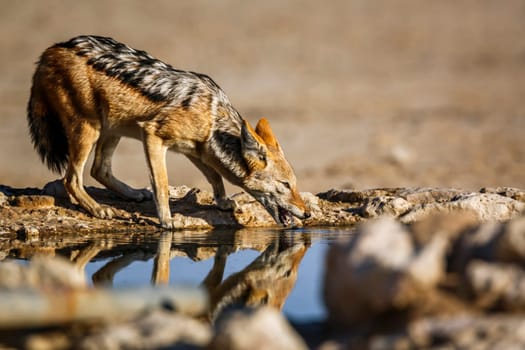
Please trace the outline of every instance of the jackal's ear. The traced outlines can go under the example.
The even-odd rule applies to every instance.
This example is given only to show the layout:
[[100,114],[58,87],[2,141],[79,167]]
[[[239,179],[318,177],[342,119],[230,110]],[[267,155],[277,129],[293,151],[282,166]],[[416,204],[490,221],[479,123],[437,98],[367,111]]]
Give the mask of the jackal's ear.
[[251,171],[260,170],[266,167],[266,147],[263,140],[261,138],[253,129],[248,122],[244,119],[241,131],[242,155]]
[[277,140],[273,132],[267,119],[265,118],[261,118],[257,124],[255,131],[262,139],[267,146],[271,148],[279,149],[279,145]]

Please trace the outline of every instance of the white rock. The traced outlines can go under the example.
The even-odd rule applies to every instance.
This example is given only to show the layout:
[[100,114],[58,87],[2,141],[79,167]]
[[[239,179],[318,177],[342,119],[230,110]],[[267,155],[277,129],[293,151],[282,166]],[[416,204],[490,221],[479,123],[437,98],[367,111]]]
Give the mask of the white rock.
[[257,309],[245,309],[241,311],[235,311],[228,315],[220,321],[216,328],[215,335],[211,342],[209,349],[220,350],[224,349],[237,350],[248,350],[252,349],[269,350],[276,350],[280,349],[284,350],[307,349],[305,342],[292,328],[284,318],[280,312],[270,307],[262,307]]

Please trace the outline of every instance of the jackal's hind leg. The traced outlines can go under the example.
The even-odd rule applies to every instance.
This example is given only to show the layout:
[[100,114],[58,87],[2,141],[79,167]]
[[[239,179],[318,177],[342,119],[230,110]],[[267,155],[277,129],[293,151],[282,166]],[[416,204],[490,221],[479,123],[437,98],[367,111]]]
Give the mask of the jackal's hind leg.
[[64,179],[64,186],[69,196],[92,215],[99,218],[112,218],[114,214],[111,208],[98,204],[93,198],[88,195],[83,186],[83,173],[85,164],[92,149],[99,136],[99,131],[87,122],[82,122],[74,128],[77,138],[77,142],[69,142],[69,160]]
[[214,199],[218,207],[222,210],[233,210],[236,208],[236,204],[234,200],[228,198],[225,191],[224,184],[222,178],[218,172],[211,167],[207,165],[199,159],[195,157],[189,156],[188,157],[192,162],[204,175],[212,187],[214,195]]
[[145,189],[140,190],[131,188],[131,187],[114,177],[112,173],[112,158],[114,151],[120,140],[120,136],[115,136],[101,135],[101,136],[96,146],[95,154],[91,175],[98,181],[106,187],[124,198],[133,200],[138,202],[152,199],[151,192]]

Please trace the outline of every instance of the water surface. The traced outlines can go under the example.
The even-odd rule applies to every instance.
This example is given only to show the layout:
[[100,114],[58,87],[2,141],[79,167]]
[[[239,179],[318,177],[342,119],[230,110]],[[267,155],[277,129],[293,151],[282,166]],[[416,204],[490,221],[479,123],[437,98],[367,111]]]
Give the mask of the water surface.
[[95,236],[69,237],[56,243],[56,255],[63,255],[85,270],[86,277],[91,285],[118,288],[125,288],[156,284],[202,286],[211,294],[212,317],[216,316],[222,309],[232,304],[239,304],[253,306],[268,304],[281,308],[286,316],[295,321],[302,322],[324,319],[325,313],[322,301],[322,285],[325,255],[330,244],[339,239],[348,239],[353,232],[351,228],[308,228],[292,230],[247,229],[235,230],[191,231],[170,232],[144,235],[136,234],[99,234]]

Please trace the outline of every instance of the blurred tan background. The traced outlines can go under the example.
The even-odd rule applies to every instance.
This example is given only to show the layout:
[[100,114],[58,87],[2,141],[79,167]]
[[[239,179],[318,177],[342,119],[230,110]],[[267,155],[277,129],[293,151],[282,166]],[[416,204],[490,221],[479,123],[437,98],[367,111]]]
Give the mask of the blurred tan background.
[[[44,167],[33,150],[27,131],[25,110],[34,64],[45,47],[79,34],[94,34],[110,36],[133,47],[144,50],[176,67],[208,74],[223,88],[241,114],[254,124],[261,115],[268,118],[298,176],[300,190],[317,192],[331,188],[402,186],[448,186],[475,189],[485,186],[512,186],[525,188],[525,1],[462,0],[424,1],[413,0],[299,1],[142,1],[20,1],[0,0],[0,19],[0,183],[20,187],[37,187],[57,177]],[[149,184],[141,144],[130,140],[121,142],[115,157],[115,174],[138,188]],[[171,154],[169,160],[170,183],[209,188],[203,176],[181,155]]]

